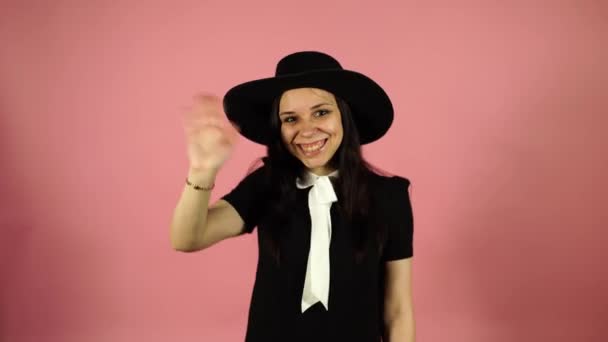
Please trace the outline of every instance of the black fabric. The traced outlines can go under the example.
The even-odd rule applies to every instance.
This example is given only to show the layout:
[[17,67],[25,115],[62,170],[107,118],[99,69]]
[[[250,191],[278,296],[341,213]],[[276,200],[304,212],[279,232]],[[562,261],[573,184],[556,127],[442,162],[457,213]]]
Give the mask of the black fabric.
[[265,222],[273,216],[265,210],[268,206],[263,166],[247,176],[230,192],[222,198],[234,207],[244,220],[247,232],[252,232],[254,227],[258,226],[258,239],[259,255],[255,283],[252,295],[246,337],[246,342],[271,341],[347,341],[380,342],[383,329],[382,317],[384,290],[384,262],[411,257],[413,253],[413,223],[412,210],[408,192],[409,180],[398,176],[388,177],[372,174],[370,180],[375,217],[381,218],[388,228],[383,250],[372,250],[360,264],[355,262],[351,231],[343,222],[334,204],[331,208],[332,230],[330,253],[330,287],[328,312],[319,302],[301,314],[301,297],[303,289],[310,241],[310,216],[308,206],[308,192],[310,188],[298,189],[293,221],[280,244],[283,252],[281,266],[277,265],[267,249]]

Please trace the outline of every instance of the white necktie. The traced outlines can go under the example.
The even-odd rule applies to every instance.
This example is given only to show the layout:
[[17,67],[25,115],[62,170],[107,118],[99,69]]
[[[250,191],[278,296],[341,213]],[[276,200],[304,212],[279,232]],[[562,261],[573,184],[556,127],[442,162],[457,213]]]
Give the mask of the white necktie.
[[304,286],[301,304],[301,311],[303,312],[316,303],[320,301],[328,311],[330,272],[330,259],[329,255],[331,235],[331,219],[330,210],[332,203],[338,201],[329,177],[337,174],[337,170],[328,176],[318,176],[308,172],[306,180],[298,178],[296,183],[298,188],[305,188],[312,185],[309,195],[308,201],[311,220],[311,239]]

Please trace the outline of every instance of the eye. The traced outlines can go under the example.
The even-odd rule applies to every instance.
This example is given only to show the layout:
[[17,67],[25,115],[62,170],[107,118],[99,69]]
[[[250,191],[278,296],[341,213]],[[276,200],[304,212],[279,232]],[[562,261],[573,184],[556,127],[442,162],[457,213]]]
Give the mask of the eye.
[[323,116],[329,114],[330,112],[329,110],[321,109],[315,112],[315,116]]
[[288,116],[283,119],[283,122],[288,123],[295,122],[296,118],[293,116]]

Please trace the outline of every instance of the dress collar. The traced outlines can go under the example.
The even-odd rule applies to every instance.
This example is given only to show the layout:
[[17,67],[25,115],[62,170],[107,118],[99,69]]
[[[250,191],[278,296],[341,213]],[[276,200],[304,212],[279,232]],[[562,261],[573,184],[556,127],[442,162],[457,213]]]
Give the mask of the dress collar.
[[317,180],[322,177],[326,177],[337,178],[338,176],[338,170],[333,171],[333,172],[326,176],[320,176],[315,174],[308,170],[306,170],[303,177],[298,177],[296,180],[296,184],[298,188],[303,189],[311,186],[314,185]]

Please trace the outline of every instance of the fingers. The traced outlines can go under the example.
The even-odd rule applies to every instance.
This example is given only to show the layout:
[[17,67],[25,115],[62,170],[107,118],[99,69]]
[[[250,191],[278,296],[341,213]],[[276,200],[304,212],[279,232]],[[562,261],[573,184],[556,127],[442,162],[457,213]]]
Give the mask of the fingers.
[[239,138],[240,128],[237,124],[231,121],[230,123],[232,124],[233,129],[228,129],[227,136],[227,138],[230,144],[233,144],[237,142]]
[[222,100],[218,97],[211,94],[202,93],[192,96],[193,103],[189,106],[181,106],[183,126],[185,132],[188,139],[195,139],[203,131],[209,132],[213,131],[218,132],[222,132],[224,138],[224,142],[230,145],[234,144],[239,138],[240,127],[234,122],[228,120],[223,110]]
[[232,121],[230,121],[231,124],[235,130],[239,133],[241,132],[241,129],[236,122]]
[[208,126],[206,125],[212,126],[223,127],[228,126],[227,120],[211,116],[207,116],[209,117],[192,118],[188,118],[184,121],[184,125],[187,127],[197,127]]
[[189,106],[182,106],[181,109],[183,124],[187,127],[198,127],[205,125],[224,126],[226,123],[226,117],[223,111],[222,102],[220,98],[214,95],[202,93],[194,95],[192,99],[193,103]]
[[194,102],[197,103],[208,105],[217,106],[222,106],[222,100],[218,96],[208,93],[198,93],[200,94],[195,94],[193,97]]
[[184,108],[183,113],[186,120],[191,120],[205,117],[213,117],[218,119],[222,119],[226,117],[223,111],[223,107],[222,100],[218,97],[214,95],[208,94],[195,94],[192,99],[192,105]]
[[201,114],[204,116],[212,116],[220,118],[224,118],[223,106],[222,101],[219,97],[213,95],[207,94],[198,94],[193,97],[193,114]]

